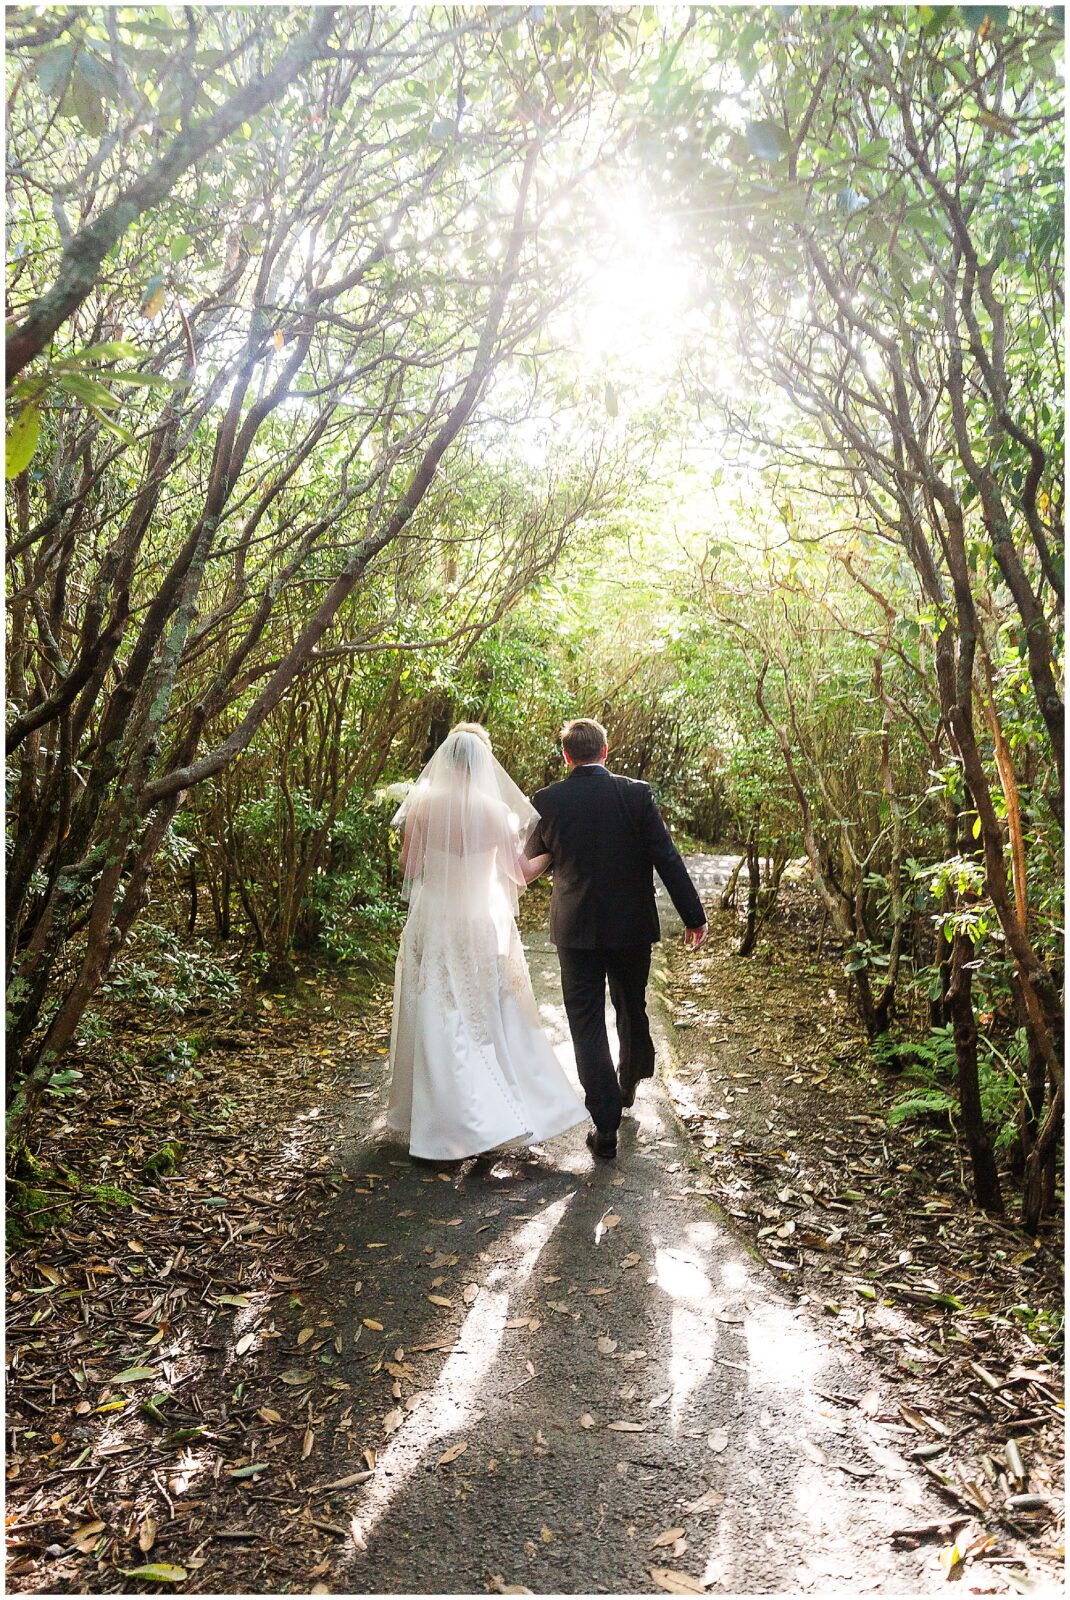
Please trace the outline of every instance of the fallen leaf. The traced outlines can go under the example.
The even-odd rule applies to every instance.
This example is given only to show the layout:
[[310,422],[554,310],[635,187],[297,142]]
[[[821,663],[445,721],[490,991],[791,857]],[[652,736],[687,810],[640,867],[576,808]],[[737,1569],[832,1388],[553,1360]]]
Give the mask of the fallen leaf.
[[384,1331],[382,1323],[370,1317],[365,1317],[362,1325],[373,1331]]
[[460,1441],[447,1449],[437,1460],[436,1465],[440,1466],[451,1463],[467,1450],[468,1446],[467,1441]]
[[315,1331],[312,1327],[306,1326],[301,1329],[297,1337],[297,1345],[301,1346],[314,1337]]
[[405,1420],[405,1412],[400,1408],[393,1408],[383,1417],[383,1429],[388,1435],[397,1430]]
[[70,1545],[83,1554],[89,1554],[95,1546],[100,1535],[105,1529],[105,1523],[99,1519],[84,1524],[75,1530],[70,1539]]
[[443,1308],[452,1309],[453,1303],[451,1299],[437,1294],[430,1294],[426,1297],[432,1304]]
[[584,1412],[580,1417],[579,1422],[580,1427],[584,1429],[589,1429],[595,1425],[595,1420],[592,1414],[588,1412]]
[[153,1517],[149,1516],[144,1519],[139,1530],[138,1543],[141,1553],[148,1553],[155,1541],[159,1525]]
[[828,1465],[828,1457],[820,1447],[805,1437],[801,1437],[799,1442],[805,1454],[816,1464]]
[[488,1587],[491,1592],[507,1595],[513,1594],[526,1595],[534,1594],[533,1590],[522,1585],[511,1585],[505,1583],[503,1575],[494,1573],[488,1581]]
[[462,1297],[465,1304],[471,1304],[476,1298],[479,1292],[479,1286],[474,1282],[466,1285],[463,1291]]
[[900,1404],[899,1410],[902,1417],[915,1431],[946,1436],[947,1430],[943,1425],[911,1408]]
[[670,1528],[657,1535],[650,1543],[650,1548],[657,1548],[674,1544],[680,1538],[684,1535],[685,1530],[681,1528]]
[[257,1341],[259,1337],[258,1332],[254,1331],[243,1336],[238,1342],[235,1347],[235,1352],[236,1356],[241,1356],[247,1352]]
[[654,1583],[664,1591],[676,1594],[706,1594],[706,1588],[702,1582],[688,1574],[664,1568],[650,1568],[650,1576]]
[[602,1220],[602,1226],[608,1230],[613,1228],[619,1225],[621,1218],[618,1214],[610,1212]]
[[160,1376],[159,1372],[155,1369],[147,1367],[132,1367],[118,1374],[112,1381],[116,1383],[129,1383],[142,1381]]
[[600,1353],[607,1355],[613,1354],[618,1348],[617,1341],[604,1335],[598,1337],[597,1342],[597,1347]]
[[168,1583],[184,1581],[188,1576],[186,1568],[168,1563],[154,1563],[134,1569],[116,1569],[124,1576],[141,1579],[148,1582]]
[[696,1500],[684,1506],[685,1511],[694,1514],[713,1509],[724,1503],[726,1496],[722,1493],[711,1488]]
[[341,1478],[319,1486],[323,1492],[348,1488],[367,1480],[374,1474],[369,1470],[351,1473]]
[[946,1579],[950,1578],[954,1567],[958,1564],[961,1558],[957,1543],[953,1543],[942,1548],[939,1553],[939,1561]]
[[552,1542],[555,1536],[552,1530],[544,1522],[540,1529],[540,1540],[544,1543]]
[[634,1432],[640,1432],[645,1431],[645,1425],[633,1422],[625,1421],[615,1421],[606,1426],[611,1431]]
[[314,1447],[316,1435],[312,1427],[307,1427],[303,1436],[301,1458],[303,1460],[307,1459]]
[[729,1437],[727,1431],[721,1427],[712,1431],[707,1440],[709,1449],[715,1453],[721,1453],[728,1447]]

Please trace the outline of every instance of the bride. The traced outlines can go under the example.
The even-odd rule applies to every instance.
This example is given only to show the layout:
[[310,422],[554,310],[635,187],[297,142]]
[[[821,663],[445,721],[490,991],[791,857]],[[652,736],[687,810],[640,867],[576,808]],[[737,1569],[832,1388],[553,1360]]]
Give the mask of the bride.
[[401,858],[409,910],[396,965],[390,1059],[392,1072],[387,1127],[407,1139],[412,1156],[436,1160],[460,1159],[504,1145],[543,1141],[584,1121],[586,1114],[543,1032],[515,919],[518,892],[549,866],[549,854],[526,860],[522,849],[539,816],[493,756],[487,732],[477,724],[458,724],[433,756],[392,820],[405,830]]

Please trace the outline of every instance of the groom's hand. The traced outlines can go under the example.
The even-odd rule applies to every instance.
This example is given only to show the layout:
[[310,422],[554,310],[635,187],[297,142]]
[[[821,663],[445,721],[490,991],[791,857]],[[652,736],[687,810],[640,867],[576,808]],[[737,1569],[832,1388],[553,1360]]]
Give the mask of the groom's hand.
[[686,929],[684,935],[685,947],[697,951],[705,941],[708,931],[708,925],[704,923],[700,927]]

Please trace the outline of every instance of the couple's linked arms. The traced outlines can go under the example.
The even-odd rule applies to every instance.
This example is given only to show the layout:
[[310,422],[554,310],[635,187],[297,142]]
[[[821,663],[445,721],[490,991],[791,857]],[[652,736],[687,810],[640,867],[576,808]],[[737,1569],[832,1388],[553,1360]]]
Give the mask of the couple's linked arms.
[[[683,861],[675,847],[651,794],[642,819],[644,842],[678,912],[685,923],[684,942],[688,949],[697,950],[705,940],[708,930],[702,907]],[[521,854],[519,863],[526,883],[530,884],[552,864],[552,856],[543,851],[531,858]],[[532,838],[538,843],[542,842],[537,831]]]
[[543,852],[533,857],[521,854],[519,864],[525,883],[529,885],[543,873],[551,864],[552,858],[548,852]]

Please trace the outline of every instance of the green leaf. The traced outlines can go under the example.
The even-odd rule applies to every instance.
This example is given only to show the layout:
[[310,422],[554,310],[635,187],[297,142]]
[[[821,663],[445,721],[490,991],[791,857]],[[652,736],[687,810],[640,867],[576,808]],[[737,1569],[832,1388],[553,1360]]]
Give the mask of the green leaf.
[[181,233],[173,237],[170,244],[170,256],[173,264],[177,264],[183,260],[191,245],[193,239],[189,235]]
[[170,1445],[182,1444],[200,1436],[204,1431],[203,1426],[192,1426],[174,1430],[167,1438],[166,1443]]
[[99,93],[85,74],[79,62],[73,75],[69,100],[70,107],[74,115],[86,133],[95,138],[102,136],[105,129],[105,119],[102,101]]
[[232,1470],[227,1474],[234,1479],[243,1479],[251,1477],[256,1474],[269,1470],[269,1464],[254,1464],[237,1469]]
[[78,58],[76,71],[99,96],[116,95],[119,87],[112,67],[89,50],[84,50]]
[[80,368],[90,360],[134,359],[140,354],[138,347],[129,341],[109,341],[85,347],[71,355],[62,357],[55,361],[54,368],[63,370]]
[[81,372],[65,372],[57,377],[58,387],[88,407],[100,407],[108,410],[115,409],[119,403],[105,386]]
[[792,149],[793,141],[785,129],[776,123],[768,120],[747,122],[745,136],[752,151],[762,161],[773,162],[779,159]]
[[8,480],[17,477],[29,464],[35,451],[39,436],[41,423],[40,413],[34,405],[24,407],[6,435],[5,476]]
[[183,386],[181,380],[168,378],[158,374],[135,372],[121,373],[107,374],[113,383],[149,388],[164,391],[174,390]]
[[605,385],[605,404],[607,413],[612,419],[618,416],[618,400],[615,388],[608,380]]
[[156,1369],[149,1367],[132,1367],[117,1375],[112,1381],[116,1383],[130,1383],[137,1382],[152,1378],[157,1378],[161,1375]]
[[989,32],[993,29],[1005,26],[1009,17],[1010,8],[1005,6],[980,6],[973,5],[959,7],[963,20],[977,31]]
[[154,1563],[134,1569],[117,1569],[123,1576],[142,1579],[147,1582],[169,1583],[186,1581],[188,1574],[185,1568],[169,1563]]
[[89,411],[102,425],[105,429],[126,444],[133,446],[137,442],[134,434],[128,429],[117,423],[98,407],[90,406]]
[[50,98],[59,98],[65,89],[69,80],[74,60],[75,50],[71,45],[62,45],[46,54],[38,63],[36,76],[38,84],[43,94]]

